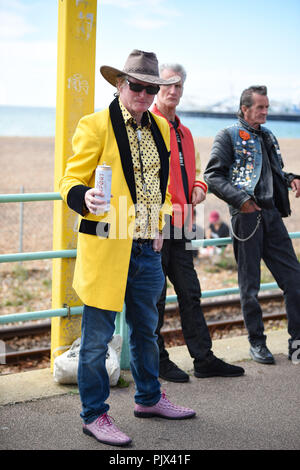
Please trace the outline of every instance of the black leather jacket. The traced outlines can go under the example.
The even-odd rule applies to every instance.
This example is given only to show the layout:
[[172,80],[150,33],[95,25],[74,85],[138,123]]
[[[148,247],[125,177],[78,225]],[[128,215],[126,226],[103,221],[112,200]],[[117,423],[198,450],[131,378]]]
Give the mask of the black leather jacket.
[[[229,129],[225,128],[218,133],[214,141],[211,153],[210,159],[204,173],[204,179],[207,184],[210,191],[218,197],[228,203],[231,214],[237,213],[245,202],[251,198],[255,200],[255,196],[247,191],[247,187],[239,187],[232,184],[232,180],[230,175],[232,168],[236,162],[236,158]],[[298,176],[291,173],[285,173],[279,167],[275,178],[274,172],[274,168],[272,168],[274,179],[274,185],[276,184],[276,188],[274,187],[274,203],[278,208],[282,216],[286,216],[290,214],[290,208],[287,189],[293,179]],[[248,125],[246,121],[240,119],[238,124],[243,129],[253,132],[256,131]],[[281,172],[281,178],[277,177]]]

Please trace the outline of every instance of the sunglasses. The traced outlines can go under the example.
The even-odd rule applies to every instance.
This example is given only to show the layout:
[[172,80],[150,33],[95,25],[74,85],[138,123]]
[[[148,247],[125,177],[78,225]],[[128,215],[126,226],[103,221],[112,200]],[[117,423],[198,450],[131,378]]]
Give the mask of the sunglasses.
[[145,86],[138,83],[136,83],[130,82],[128,79],[126,80],[129,86],[130,90],[137,93],[142,91],[145,89],[147,94],[152,95],[158,94],[160,87],[159,85],[149,85]]

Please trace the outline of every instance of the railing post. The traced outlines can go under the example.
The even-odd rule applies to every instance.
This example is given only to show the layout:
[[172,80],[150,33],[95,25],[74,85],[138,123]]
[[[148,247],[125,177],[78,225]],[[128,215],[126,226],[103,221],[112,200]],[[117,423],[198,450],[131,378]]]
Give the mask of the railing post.
[[125,317],[126,315],[126,307],[124,303],[123,311],[118,313],[116,317],[115,329],[115,333],[121,335],[123,340],[122,345],[122,349],[120,357],[120,368],[124,370],[130,368],[130,359],[129,336],[129,332]]
[[[74,1],[66,0],[59,0],[58,5],[58,47],[57,70],[56,134],[55,139],[55,157],[54,190],[59,191],[58,183],[64,173],[68,157],[72,155],[72,138],[79,119],[84,115],[94,112],[96,29],[97,0]],[[53,260],[52,303],[52,309],[62,308],[64,305],[73,306],[81,304],[72,287],[72,282],[74,266],[74,260],[65,258]],[[66,205],[59,201],[55,201],[54,206],[53,235],[53,250],[59,250],[72,249],[76,248],[77,234],[74,228],[76,224],[76,214],[68,209]],[[51,347],[51,352],[62,346],[69,344],[80,335],[80,316],[69,318],[52,318]],[[53,366],[53,354],[51,354],[51,365]]]
[[[19,221],[19,251],[20,253],[23,252],[23,241],[24,223],[24,203],[22,202],[20,202]],[[21,194],[25,193],[24,192],[24,186],[21,186],[20,191]]]

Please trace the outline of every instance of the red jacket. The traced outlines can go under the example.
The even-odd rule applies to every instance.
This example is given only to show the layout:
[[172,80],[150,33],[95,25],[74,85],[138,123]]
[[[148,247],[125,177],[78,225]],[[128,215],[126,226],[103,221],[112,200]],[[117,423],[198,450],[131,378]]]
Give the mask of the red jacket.
[[[175,130],[171,123],[167,120],[170,127],[170,145],[171,153],[170,176],[170,182],[168,190],[171,195],[173,208],[172,224],[178,227],[182,227],[187,216],[188,212],[184,213],[184,206],[186,203],[186,199],[182,179],[177,140]],[[207,191],[207,185],[198,179],[200,175],[200,157],[198,151],[196,157],[194,142],[192,135],[189,129],[182,124],[178,116],[176,114],[176,119],[178,123],[178,127],[177,129],[180,135],[185,165],[188,181],[189,203],[191,203],[191,197],[194,186],[199,186],[205,191]],[[164,117],[155,104],[151,110],[155,114]],[[192,218],[191,217],[189,226],[192,222]]]

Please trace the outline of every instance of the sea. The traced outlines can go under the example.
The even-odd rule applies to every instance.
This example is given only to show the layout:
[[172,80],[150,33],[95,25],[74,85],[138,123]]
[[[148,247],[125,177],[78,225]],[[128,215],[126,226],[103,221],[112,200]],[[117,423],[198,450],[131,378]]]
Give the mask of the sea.
[[[55,136],[55,122],[56,112],[55,108],[43,107],[28,107],[6,106],[0,106],[0,136],[15,136],[42,137],[40,136],[50,137]],[[195,137],[214,137],[219,130],[232,124],[236,120],[232,118],[203,117],[195,116],[180,116],[183,122],[191,131]],[[300,121],[277,121],[269,120],[266,125],[279,138],[300,138]]]

